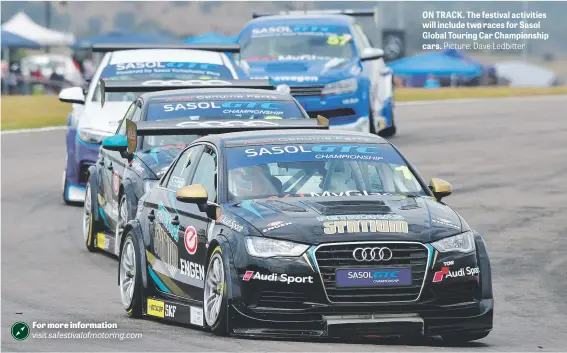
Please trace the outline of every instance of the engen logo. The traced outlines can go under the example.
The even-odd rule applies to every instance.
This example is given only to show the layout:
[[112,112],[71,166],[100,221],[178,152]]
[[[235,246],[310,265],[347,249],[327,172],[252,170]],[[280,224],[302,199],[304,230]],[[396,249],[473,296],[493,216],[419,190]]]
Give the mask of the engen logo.
[[456,271],[450,271],[448,267],[442,267],[441,270],[434,273],[433,280],[432,282],[441,282],[445,278],[449,278],[469,276],[474,276],[478,275],[480,271],[478,267],[472,268],[470,267],[462,268]]
[[246,271],[243,277],[243,281],[250,281],[251,279],[267,281],[276,282],[281,282],[289,284],[292,283],[313,283],[313,276],[290,276],[286,274],[279,274],[275,273],[269,274],[262,274],[259,272],[250,271]]
[[184,241],[185,247],[187,251],[190,255],[194,255],[196,253],[198,245],[198,240],[197,233],[196,229],[192,226],[188,226],[185,231],[184,234]]

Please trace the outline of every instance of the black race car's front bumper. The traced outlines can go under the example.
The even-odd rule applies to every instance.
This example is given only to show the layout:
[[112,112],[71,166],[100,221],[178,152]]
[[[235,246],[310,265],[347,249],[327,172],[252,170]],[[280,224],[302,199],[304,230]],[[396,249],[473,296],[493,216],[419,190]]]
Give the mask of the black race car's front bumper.
[[255,336],[286,337],[377,337],[400,336],[423,336],[472,334],[491,331],[493,323],[493,299],[485,299],[480,301],[450,305],[409,304],[385,306],[348,306],[326,305],[300,310],[278,309],[250,309],[240,303],[234,302],[230,305],[229,312],[233,324],[232,331],[234,335]]
[[[237,257],[228,309],[230,329],[234,335],[285,337],[340,337],[437,336],[479,336],[492,330],[494,304],[492,292],[490,263],[483,242],[478,239],[476,252],[464,254],[456,253],[443,254],[435,252],[430,246],[414,243],[387,244],[396,252],[404,255],[391,261],[401,265],[406,260],[414,273],[412,285],[403,287],[337,288],[334,281],[334,273],[346,261],[343,255],[338,261],[336,255],[325,261],[326,252],[310,251],[304,257],[293,259],[256,259]],[[345,242],[330,249],[344,253]],[[338,267],[333,265],[340,260]]]

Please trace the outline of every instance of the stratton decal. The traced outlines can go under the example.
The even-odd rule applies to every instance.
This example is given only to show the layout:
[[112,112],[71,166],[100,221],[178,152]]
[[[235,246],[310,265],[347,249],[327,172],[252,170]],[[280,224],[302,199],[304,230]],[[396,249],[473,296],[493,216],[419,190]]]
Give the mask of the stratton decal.
[[408,233],[408,224],[406,221],[396,220],[349,220],[347,221],[329,221],[323,223],[324,229],[324,233],[327,234],[360,233]]
[[179,225],[174,226],[171,223],[172,220],[171,215],[167,210],[161,203],[158,207],[158,211],[157,216],[158,222],[164,227],[165,227],[170,236],[177,242],[179,239]]
[[178,249],[176,245],[166,233],[161,226],[155,226],[155,234],[153,248],[154,246],[154,252],[165,265],[171,276],[174,277],[177,272],[178,256]]
[[313,276],[297,276],[297,277],[284,274],[273,273],[268,275],[269,274],[262,274],[259,272],[250,271],[246,271],[243,278],[244,281],[249,281],[253,279],[255,280],[259,280],[275,282],[281,282],[289,284],[292,283],[313,283]]
[[442,267],[440,271],[435,272],[433,278],[432,282],[440,282],[444,279],[448,278],[452,278],[468,276],[477,276],[480,272],[478,267],[473,267],[475,268],[470,267],[462,268],[456,271],[450,271],[449,267],[444,266],[446,267]]

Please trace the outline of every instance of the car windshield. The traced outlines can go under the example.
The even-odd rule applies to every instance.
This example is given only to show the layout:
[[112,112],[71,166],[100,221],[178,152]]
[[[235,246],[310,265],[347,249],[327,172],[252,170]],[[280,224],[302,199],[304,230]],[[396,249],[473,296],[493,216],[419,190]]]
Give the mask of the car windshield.
[[190,120],[249,119],[300,119],[305,117],[298,105],[292,99],[282,100],[282,96],[255,94],[232,94],[204,95],[200,95],[187,95],[180,97],[172,97],[159,102],[154,103],[150,102],[147,115],[147,120],[160,120],[186,118]]
[[352,40],[352,36],[348,27],[326,26],[281,26],[277,27],[253,28],[243,33],[241,40],[241,58],[248,61],[269,60],[304,60],[338,58],[350,58],[354,56],[354,50]]
[[[103,70],[100,77],[104,80],[132,80],[136,81],[173,80],[191,80],[234,79],[232,72],[226,66],[213,64],[185,62],[137,62],[135,63],[124,63],[107,65]],[[106,93],[105,101],[123,101],[130,102],[136,99],[140,95],[132,92],[121,93],[116,93]],[[92,98],[94,102],[100,101],[100,88],[98,83]]]
[[176,155],[184,148],[198,138],[202,137],[202,135],[161,135],[157,136],[144,136],[142,144],[140,150],[143,152],[154,152],[158,150],[162,153],[162,151],[166,151],[170,154]]
[[228,186],[229,201],[276,197],[307,197],[365,195],[376,194],[427,195],[404,160],[394,148],[387,144],[306,144],[268,145],[260,147],[239,147],[229,148],[227,152]]

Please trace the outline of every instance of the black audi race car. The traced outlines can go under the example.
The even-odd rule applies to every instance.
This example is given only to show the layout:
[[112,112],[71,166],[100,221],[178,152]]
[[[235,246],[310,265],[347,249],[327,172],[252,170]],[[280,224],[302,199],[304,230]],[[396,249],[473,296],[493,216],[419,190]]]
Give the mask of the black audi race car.
[[[88,171],[83,219],[83,235],[87,249],[91,251],[100,249],[118,255],[123,226],[134,217],[139,198],[154,186],[178,153],[187,145],[205,133],[216,133],[220,130],[216,127],[232,126],[246,130],[250,126],[278,126],[279,119],[310,119],[307,114],[294,98],[287,94],[276,91],[270,81],[258,80],[224,80],[156,81],[100,81],[102,104],[106,95],[128,92],[146,92],[137,98],[131,105],[117,129],[116,134],[104,139],[97,162]],[[129,124],[133,122],[154,122],[161,121],[167,128],[140,137],[129,144],[127,137]]]
[[484,240],[463,218],[442,200],[453,192],[449,182],[435,178],[427,184],[399,151],[386,140],[370,134],[324,131],[295,130],[291,131],[254,131],[206,136],[195,141],[183,150],[161,179],[158,186],[145,195],[138,206],[136,219],[126,225],[120,251],[118,280],[123,306],[131,317],[149,316],[210,329],[215,334],[292,337],[340,337],[439,336],[452,341],[470,341],[486,337],[493,327],[493,301],[490,264]]

